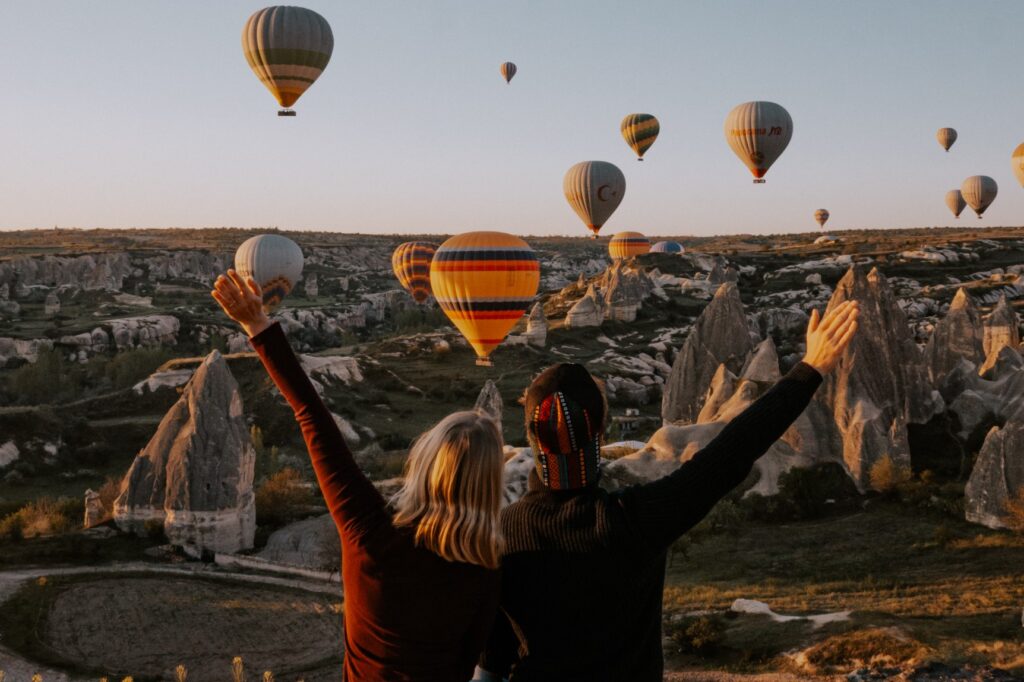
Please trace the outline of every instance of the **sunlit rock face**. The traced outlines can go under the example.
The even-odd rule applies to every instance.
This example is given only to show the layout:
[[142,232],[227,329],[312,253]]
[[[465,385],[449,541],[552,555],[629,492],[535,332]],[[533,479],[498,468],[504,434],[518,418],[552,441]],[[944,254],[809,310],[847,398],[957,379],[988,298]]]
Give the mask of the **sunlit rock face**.
[[1009,304],[1005,295],[1002,295],[990,314],[983,319],[983,342],[985,361],[981,371],[983,372],[993,366],[1001,349],[1005,347],[1018,350],[1020,346],[1019,324],[1016,312]]
[[542,303],[535,303],[528,316],[526,330],[524,335],[529,345],[545,348],[548,330],[548,325]]
[[502,421],[504,404],[502,397],[493,380],[488,379],[481,391],[476,401],[474,408],[483,412],[489,416],[500,426]]
[[932,387],[924,360],[911,335],[906,316],[899,306],[886,278],[876,268],[867,273],[860,267],[852,267],[839,282],[828,306],[829,311],[849,299],[860,302],[859,330],[834,369],[826,378],[805,414],[812,424],[820,447],[824,452],[839,455],[857,486],[862,490],[870,487],[870,469],[878,461],[888,457],[897,465],[910,467],[910,453],[907,431],[907,423],[926,423],[945,408],[941,397]]
[[947,377],[964,359],[979,368],[983,363],[985,356],[983,341],[983,330],[979,313],[970,296],[964,289],[959,288],[945,316],[939,320],[928,342],[925,353],[931,380],[940,389],[945,399],[950,400],[955,397],[954,392],[948,384]]
[[564,324],[565,328],[575,328],[596,327],[601,325],[604,318],[603,301],[598,296],[592,283],[583,297],[572,306],[567,313]]
[[735,284],[730,282],[719,287],[712,300],[698,318],[677,355],[664,391],[662,405],[662,418],[665,423],[693,424],[700,414],[709,388],[719,365],[724,364],[730,372],[738,373],[754,344],[750,334],[745,311]]
[[255,529],[253,482],[255,454],[245,422],[239,387],[222,356],[215,350],[199,366],[177,402],[167,413],[149,442],[136,458],[122,481],[120,492],[114,504],[114,517],[118,527],[135,532],[145,532],[147,520],[162,523],[166,536],[172,544],[223,552],[252,548]]
[[1009,528],[1009,514],[1005,504],[1024,490],[1024,410],[1019,410],[1001,427],[992,427],[988,434],[980,451],[965,489],[965,516],[968,521],[984,525],[990,528]]

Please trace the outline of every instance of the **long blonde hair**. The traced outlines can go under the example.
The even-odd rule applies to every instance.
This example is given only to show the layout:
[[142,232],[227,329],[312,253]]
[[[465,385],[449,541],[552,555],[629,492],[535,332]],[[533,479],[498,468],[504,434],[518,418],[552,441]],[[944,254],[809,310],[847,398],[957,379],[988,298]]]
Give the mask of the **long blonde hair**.
[[500,528],[499,515],[502,498],[503,442],[500,430],[492,419],[480,411],[464,411],[451,414],[417,439],[412,448],[406,464],[404,485],[391,501],[395,509],[394,522],[397,526],[415,527],[415,542],[447,560],[469,563],[497,569],[504,544]]

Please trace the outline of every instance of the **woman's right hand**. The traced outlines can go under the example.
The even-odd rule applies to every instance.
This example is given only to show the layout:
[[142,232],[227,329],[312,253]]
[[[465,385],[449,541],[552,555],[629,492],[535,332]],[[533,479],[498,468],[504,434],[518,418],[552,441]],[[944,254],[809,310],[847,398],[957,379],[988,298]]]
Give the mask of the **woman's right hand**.
[[262,292],[257,282],[251,277],[245,280],[233,269],[229,269],[226,276],[220,275],[217,279],[211,294],[228,316],[240,325],[250,338],[265,330],[271,323],[263,307]]
[[851,300],[842,303],[821,318],[816,309],[812,312],[807,333],[806,352],[803,361],[814,368],[823,376],[833,369],[851,341],[858,328],[859,302]]

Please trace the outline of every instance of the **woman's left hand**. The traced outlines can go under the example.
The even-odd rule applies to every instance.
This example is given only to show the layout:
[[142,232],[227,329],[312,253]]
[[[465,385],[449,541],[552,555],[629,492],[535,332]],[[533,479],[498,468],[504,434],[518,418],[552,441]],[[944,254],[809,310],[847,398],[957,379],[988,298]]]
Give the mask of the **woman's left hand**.
[[271,323],[263,307],[262,292],[257,282],[251,277],[245,280],[233,269],[229,269],[226,276],[218,276],[211,294],[228,316],[239,324],[250,338],[265,330]]

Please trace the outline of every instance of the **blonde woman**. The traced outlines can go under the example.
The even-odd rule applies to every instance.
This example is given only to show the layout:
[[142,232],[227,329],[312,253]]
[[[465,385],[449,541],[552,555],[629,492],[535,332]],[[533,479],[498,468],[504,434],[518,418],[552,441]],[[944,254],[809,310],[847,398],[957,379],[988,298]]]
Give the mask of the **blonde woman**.
[[358,468],[332,416],[304,372],[278,323],[271,323],[263,310],[260,286],[230,270],[216,281],[213,296],[229,316],[241,325],[278,388],[292,408],[302,431],[320,487],[340,534],[345,605],[345,645],[344,678],[348,681],[464,682],[470,678],[496,612],[500,580],[498,565],[503,546],[499,521],[502,487],[503,444],[499,429],[491,419],[479,412],[460,412],[448,416],[416,441],[408,459],[405,484],[390,506]]

